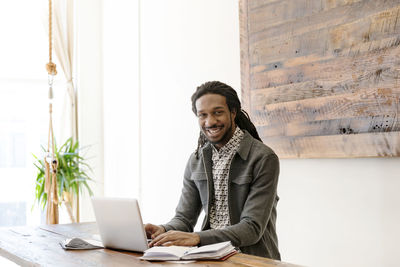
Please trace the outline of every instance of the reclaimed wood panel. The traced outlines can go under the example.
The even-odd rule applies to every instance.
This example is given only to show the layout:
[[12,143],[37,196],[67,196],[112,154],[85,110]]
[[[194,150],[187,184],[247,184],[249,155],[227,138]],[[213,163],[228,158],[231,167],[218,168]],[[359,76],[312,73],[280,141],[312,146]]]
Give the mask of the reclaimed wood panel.
[[241,90],[242,105],[248,108],[246,110],[250,110],[251,103],[250,102],[250,95],[249,91],[250,87],[250,73],[249,48],[249,42],[248,44],[249,37],[248,20],[247,13],[248,4],[247,0],[241,0],[239,5],[240,21],[240,40],[241,48],[240,52],[241,70],[241,84],[242,92]]
[[356,157],[387,157],[400,156],[400,0],[252,0],[239,0],[240,25],[242,98],[244,108],[248,111],[264,142],[273,148],[281,158]]

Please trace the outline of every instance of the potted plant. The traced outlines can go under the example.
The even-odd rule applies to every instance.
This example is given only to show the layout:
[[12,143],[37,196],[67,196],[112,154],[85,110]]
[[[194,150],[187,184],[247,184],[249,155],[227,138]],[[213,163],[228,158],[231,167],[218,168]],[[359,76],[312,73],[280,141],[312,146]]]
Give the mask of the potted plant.
[[[80,194],[85,188],[91,197],[93,193],[88,184],[89,181],[94,181],[87,175],[87,170],[92,171],[92,170],[85,160],[79,153],[79,145],[78,141],[74,142],[72,138],[69,138],[58,150],[56,145],[55,148],[55,155],[58,161],[57,174],[57,189],[59,202],[58,203],[60,207],[63,202],[66,207],[67,211],[72,222],[76,222],[75,216],[73,215],[72,208],[72,198],[78,199]],[[35,197],[38,205],[44,209],[47,202],[47,194],[45,191],[45,168],[44,161],[33,155],[36,160],[34,164],[38,171],[36,178]],[[43,149],[46,153],[46,149],[42,146]]]

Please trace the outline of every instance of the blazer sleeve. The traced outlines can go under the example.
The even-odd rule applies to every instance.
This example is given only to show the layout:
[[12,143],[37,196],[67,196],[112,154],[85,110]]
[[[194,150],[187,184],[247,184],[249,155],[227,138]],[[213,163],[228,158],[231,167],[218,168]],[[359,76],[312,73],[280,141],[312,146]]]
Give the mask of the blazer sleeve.
[[193,232],[193,229],[197,221],[202,208],[201,199],[196,185],[192,179],[191,181],[191,172],[192,174],[190,163],[192,158],[190,158],[186,166],[184,174],[183,184],[183,188],[181,194],[180,199],[175,212],[175,216],[166,224],[162,225],[166,231],[173,230],[183,231],[188,232]]

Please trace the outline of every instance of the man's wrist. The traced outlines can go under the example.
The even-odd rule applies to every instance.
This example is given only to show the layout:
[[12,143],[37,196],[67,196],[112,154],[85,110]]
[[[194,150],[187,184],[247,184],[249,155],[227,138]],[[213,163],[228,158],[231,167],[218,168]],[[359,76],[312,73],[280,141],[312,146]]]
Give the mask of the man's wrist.
[[197,233],[193,233],[194,238],[196,243],[195,245],[199,245],[200,243],[200,235]]
[[167,232],[165,227],[162,225],[158,225],[162,231],[162,233],[163,233]]

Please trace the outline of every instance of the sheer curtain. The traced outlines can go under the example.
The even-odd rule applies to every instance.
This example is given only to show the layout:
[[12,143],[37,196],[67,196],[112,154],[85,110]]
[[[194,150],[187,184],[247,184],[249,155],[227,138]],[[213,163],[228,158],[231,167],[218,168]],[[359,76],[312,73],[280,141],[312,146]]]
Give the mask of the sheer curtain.
[[[57,143],[60,144],[64,143],[68,138],[72,137],[74,141],[77,141],[78,136],[77,119],[77,96],[74,84],[73,70],[74,62],[74,0],[53,0],[53,23],[52,27],[53,39],[53,47],[56,57],[58,65],[57,70],[60,75],[60,66],[65,78],[65,92],[64,90],[62,101],[57,101],[57,105],[62,104],[62,109],[58,108],[58,116],[55,117],[57,121],[54,124],[58,126],[56,132],[55,132]],[[73,222],[79,222],[79,196],[72,202],[74,213],[76,215],[72,215],[71,206],[67,203],[67,210],[70,216],[70,220]],[[46,18],[45,24],[47,27],[48,23]]]
[[76,91],[74,86],[73,75],[74,31],[74,16],[73,12],[74,8],[73,5],[74,1],[70,0],[54,0],[54,16],[53,18],[54,22],[53,26],[54,42],[54,47],[57,58],[66,79],[66,97],[64,97],[64,107],[61,124],[61,141],[71,137],[76,141],[78,136],[77,121]]

